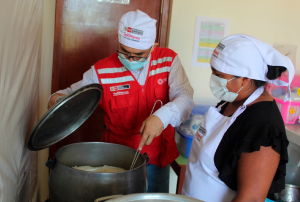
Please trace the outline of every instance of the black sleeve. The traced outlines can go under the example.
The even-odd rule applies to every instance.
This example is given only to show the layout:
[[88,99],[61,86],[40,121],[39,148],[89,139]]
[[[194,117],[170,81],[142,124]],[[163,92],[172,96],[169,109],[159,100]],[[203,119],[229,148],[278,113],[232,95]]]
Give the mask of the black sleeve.
[[[228,186],[233,190],[237,191],[237,179],[236,175],[237,167],[237,163],[241,156],[242,152],[250,153],[255,151],[259,151],[261,146],[267,147],[272,146],[275,151],[280,155],[280,162],[270,188],[269,190],[269,194],[276,193],[280,192],[285,186],[286,164],[288,161],[288,155],[287,151],[288,141],[286,137],[285,131],[283,123],[278,127],[275,122],[265,121],[267,122],[261,122],[254,124],[248,124],[236,123],[241,125],[237,130],[233,131],[228,130],[225,134],[228,132],[232,135],[226,140],[222,140],[226,148],[221,145],[221,149],[218,148],[215,157],[215,163],[217,168],[219,172],[219,178]],[[225,154],[219,154],[217,157],[217,152],[222,152]]]

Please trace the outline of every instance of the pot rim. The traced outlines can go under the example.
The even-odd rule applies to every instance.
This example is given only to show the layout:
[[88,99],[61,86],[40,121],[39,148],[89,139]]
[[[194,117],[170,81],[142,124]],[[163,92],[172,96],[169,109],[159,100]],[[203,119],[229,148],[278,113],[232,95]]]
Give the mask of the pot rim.
[[296,188],[296,189],[300,189],[300,187],[296,185],[290,184],[285,184],[285,187]]
[[[147,200],[151,200],[151,199],[155,201],[155,199],[162,200],[184,201],[187,202],[204,202],[204,201],[186,196],[176,194],[166,193],[136,193],[134,194],[130,194],[126,195],[111,199],[110,199],[106,202],[116,202],[127,201],[125,202],[134,201],[138,201],[146,199]],[[97,202],[97,198],[96,200],[93,202]]]
[[105,174],[108,175],[112,175],[124,173],[134,171],[146,165],[146,160],[145,156],[141,153],[140,153],[144,160],[143,164],[135,168],[130,170],[126,170],[122,172],[108,173],[103,172],[99,172],[85,171],[73,168],[64,164],[57,159],[56,154],[56,153],[62,149],[72,145],[81,144],[102,144],[117,145],[123,147],[129,148],[135,151],[137,151],[129,147],[122,145],[113,143],[101,142],[77,142],[79,143],[74,143],[66,145],[62,147],[56,151],[54,157],[55,161],[59,162],[60,164],[69,169],[70,169],[86,173],[97,174],[101,174],[101,175]]

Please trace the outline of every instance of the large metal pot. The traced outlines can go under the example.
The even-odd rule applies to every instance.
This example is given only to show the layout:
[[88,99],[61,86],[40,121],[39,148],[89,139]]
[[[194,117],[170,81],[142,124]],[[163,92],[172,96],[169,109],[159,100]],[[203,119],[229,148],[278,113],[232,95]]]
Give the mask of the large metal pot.
[[203,201],[196,199],[180,195],[173,194],[159,193],[151,193],[147,194],[133,194],[125,196],[112,196],[112,199],[108,200],[106,199],[110,197],[100,198],[97,199],[93,202],[101,202],[105,200],[105,201],[110,202],[153,202],[151,201],[160,202],[203,202]]
[[300,174],[300,169],[299,165],[300,163],[300,147],[294,143],[290,141],[288,148],[289,161],[287,164],[286,168],[285,189],[284,189],[279,193],[277,193],[273,196],[275,197],[275,201],[280,202],[300,202],[300,184],[299,180]]
[[[78,143],[68,145],[58,150],[55,154],[55,159],[47,161],[47,165],[52,168],[49,180],[50,202],[92,202],[97,198],[105,196],[115,195],[119,194],[123,195],[135,193],[142,193],[147,191],[147,182],[146,165],[147,157],[141,154],[138,157],[134,169],[129,170],[136,151],[135,150],[125,146],[115,144],[96,142],[89,142],[85,143]],[[71,167],[75,166],[99,166],[104,165],[120,167],[129,171],[117,173],[98,173],[78,170]]]
[[[94,143],[79,143],[68,145],[58,150],[55,154],[55,160],[50,159],[46,164],[51,169],[49,181],[50,201],[55,202],[93,202],[97,197],[119,194],[123,194],[142,193],[147,191],[146,176],[146,157],[139,153],[134,169],[118,173],[97,173],[78,170],[71,167],[76,166],[99,166],[106,165],[120,167],[125,169],[129,169],[134,158],[136,150],[120,145],[96,142]],[[102,97],[103,87],[99,84],[90,84],[75,91],[65,97],[48,110],[36,125],[30,136],[27,146],[30,150],[37,151],[51,146],[66,137],[79,127],[94,111]]]
[[277,193],[273,196],[275,196],[275,201],[278,202],[300,202],[300,187],[294,185],[288,184],[286,184],[285,187],[286,188],[279,193]]

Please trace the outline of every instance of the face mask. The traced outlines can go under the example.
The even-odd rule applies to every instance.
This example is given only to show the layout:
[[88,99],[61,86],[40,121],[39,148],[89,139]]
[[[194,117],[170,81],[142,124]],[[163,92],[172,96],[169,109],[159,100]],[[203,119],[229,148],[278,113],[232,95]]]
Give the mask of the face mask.
[[147,60],[143,62],[133,61],[131,62],[127,59],[121,58],[119,55],[118,57],[120,61],[127,69],[132,71],[133,70],[137,70],[145,66],[147,62]]
[[215,97],[221,100],[223,100],[229,102],[233,102],[236,98],[238,95],[238,94],[243,87],[243,85],[237,93],[229,92],[227,88],[226,89],[227,82],[228,82],[236,78],[236,77],[233,78],[229,80],[224,79],[212,74],[210,81],[210,85],[211,91]]

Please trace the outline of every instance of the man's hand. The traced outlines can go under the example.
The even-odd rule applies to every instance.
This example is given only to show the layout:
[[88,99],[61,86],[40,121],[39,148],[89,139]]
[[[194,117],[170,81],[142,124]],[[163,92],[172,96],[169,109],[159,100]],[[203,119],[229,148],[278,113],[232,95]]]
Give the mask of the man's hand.
[[64,94],[58,93],[54,95],[50,98],[50,99],[48,103],[48,109],[50,109],[54,104],[55,106],[55,101],[57,97],[62,96],[67,96]]
[[140,129],[140,132],[142,136],[142,138],[138,148],[140,150],[142,150],[143,146],[146,145],[150,145],[153,139],[154,138],[160,135],[164,129],[164,126],[162,122],[157,116],[153,115],[151,115],[144,121]]

